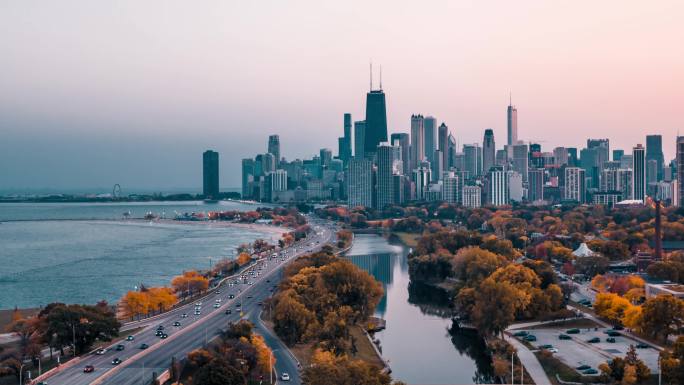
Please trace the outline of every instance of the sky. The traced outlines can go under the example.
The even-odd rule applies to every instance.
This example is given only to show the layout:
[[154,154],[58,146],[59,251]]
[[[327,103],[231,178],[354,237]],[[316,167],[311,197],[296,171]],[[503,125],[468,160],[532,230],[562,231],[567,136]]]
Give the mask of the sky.
[[377,68],[381,65],[390,132],[409,132],[411,113],[429,114],[446,123],[460,144],[481,142],[484,129],[493,127],[498,148],[506,141],[506,110],[510,92],[518,111],[519,139],[541,143],[545,151],[561,145],[582,147],[588,138],[610,138],[611,149],[622,148],[628,153],[649,134],[662,134],[666,161],[674,157],[675,137],[684,127],[684,30],[682,1],[584,0],[361,1],[291,0],[236,1],[232,0],[177,1],[7,0],[0,2],[0,190],[111,188],[117,182],[125,189],[166,190],[200,188],[202,151],[212,148],[220,153],[221,188],[240,186],[240,159],[266,152],[268,134],[280,134],[282,155],[289,159],[310,157],[324,146],[337,151],[337,137],[342,135],[343,112],[351,112],[354,120],[365,119],[365,95],[369,87],[369,61]]

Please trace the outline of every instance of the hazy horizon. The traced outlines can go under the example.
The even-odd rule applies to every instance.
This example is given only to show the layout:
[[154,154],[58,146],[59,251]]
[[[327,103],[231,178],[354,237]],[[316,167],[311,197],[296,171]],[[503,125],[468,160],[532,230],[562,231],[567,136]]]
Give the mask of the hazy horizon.
[[154,191],[201,187],[202,152],[208,148],[220,152],[221,189],[240,186],[240,159],[266,151],[268,134],[279,134],[284,158],[309,158],[325,146],[337,153],[337,137],[342,135],[343,112],[351,112],[353,120],[364,120],[369,60],[382,69],[387,102],[389,132],[408,132],[412,113],[431,115],[446,123],[460,144],[479,142],[486,128],[493,128],[498,149],[506,139],[506,109],[510,91],[518,110],[519,138],[540,143],[546,151],[560,145],[582,148],[588,138],[609,138],[611,149],[622,148],[627,153],[648,134],[662,134],[666,164],[674,155],[675,137],[684,124],[684,52],[681,48],[683,2],[670,0],[653,3],[610,0],[600,2],[496,1],[387,1],[365,2],[278,1],[244,2],[207,1],[200,4],[174,1],[120,2],[8,0],[0,3],[0,142],[0,190],[77,189],[113,186]]

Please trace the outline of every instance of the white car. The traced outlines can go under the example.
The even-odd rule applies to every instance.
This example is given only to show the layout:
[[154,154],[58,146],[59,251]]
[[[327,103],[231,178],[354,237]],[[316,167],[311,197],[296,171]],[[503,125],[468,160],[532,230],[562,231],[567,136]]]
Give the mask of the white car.
[[283,372],[285,373],[282,373],[281,378],[282,381],[290,381],[290,377],[288,373],[287,372]]
[[107,349],[100,348],[102,349],[98,349],[95,353],[95,354],[100,355],[104,355],[107,351]]
[[548,352],[554,353],[558,353],[559,350],[556,348],[550,348],[546,350],[550,351]]
[[219,308],[221,304],[219,303],[215,303],[213,307],[215,308]]

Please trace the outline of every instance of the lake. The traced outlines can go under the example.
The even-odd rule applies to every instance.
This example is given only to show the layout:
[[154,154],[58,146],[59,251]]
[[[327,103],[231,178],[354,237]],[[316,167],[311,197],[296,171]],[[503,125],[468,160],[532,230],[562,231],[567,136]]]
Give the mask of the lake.
[[384,359],[389,361],[393,378],[412,384],[438,385],[443,384],[491,383],[491,363],[483,340],[473,331],[453,330],[446,294],[442,291],[423,285],[412,283],[409,277],[407,258],[409,249],[398,242],[389,241],[381,236],[360,234],[355,236],[354,244],[348,255],[351,261],[371,274],[384,285],[385,294],[375,311],[377,316],[387,321],[387,329],[374,335],[380,342]]
[[147,211],[172,217],[174,212],[230,210],[254,210],[257,206],[235,202],[206,203],[202,202],[138,202],[132,203],[0,203],[0,309],[38,307],[56,301],[70,303],[93,303],[103,299],[113,303],[126,292],[142,284],[150,286],[169,284],[171,278],[185,270],[205,269],[222,258],[232,258],[238,245],[262,238],[274,241],[281,237],[277,229],[234,227],[221,223],[199,222],[195,223],[153,222],[120,219],[124,212],[131,212],[131,217],[142,217]]

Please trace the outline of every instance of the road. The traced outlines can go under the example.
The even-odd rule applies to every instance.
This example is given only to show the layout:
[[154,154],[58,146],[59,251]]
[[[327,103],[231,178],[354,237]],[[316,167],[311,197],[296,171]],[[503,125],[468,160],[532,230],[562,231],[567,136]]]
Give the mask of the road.
[[[226,283],[219,287],[220,293],[215,291],[202,299],[201,314],[195,316],[195,304],[191,303],[153,319],[126,325],[126,329],[145,327],[135,335],[133,341],[120,341],[113,343],[103,355],[93,354],[82,358],[77,365],[67,368],[45,380],[51,385],[60,384],[78,385],[95,384],[137,385],[150,383],[154,374],[159,374],[169,368],[173,356],[179,360],[186,356],[188,352],[202,347],[230,323],[245,318],[255,324],[257,332],[263,335],[266,342],[273,351],[276,359],[275,371],[279,375],[286,371],[291,377],[290,384],[301,384],[296,360],[278,338],[269,333],[258,320],[261,309],[259,303],[271,295],[272,289],[281,279],[283,267],[295,257],[318,250],[327,243],[334,241],[335,229],[327,223],[308,218],[313,231],[307,238],[283,250],[283,256],[262,261],[254,268],[255,276],[249,276],[249,284],[240,283],[236,285]],[[169,338],[163,339],[155,336],[156,325],[162,325]],[[84,365],[93,365],[95,369],[94,373],[83,373]],[[111,365],[114,358],[122,359],[122,363],[117,366]],[[115,351],[115,346],[120,343],[126,348],[122,351]],[[149,349],[139,349],[142,343],[149,344]],[[221,300],[219,308],[214,308],[217,298]],[[177,321],[181,323],[180,328],[172,325]],[[231,309],[231,314],[226,314],[227,309]],[[235,298],[230,300],[229,296],[234,294]],[[187,314],[187,318],[183,318],[183,313]]]

